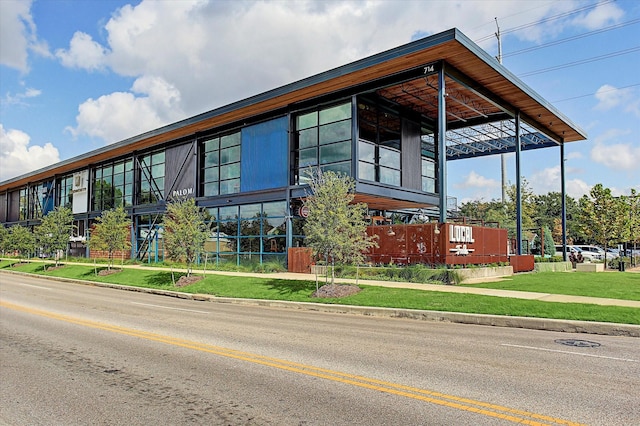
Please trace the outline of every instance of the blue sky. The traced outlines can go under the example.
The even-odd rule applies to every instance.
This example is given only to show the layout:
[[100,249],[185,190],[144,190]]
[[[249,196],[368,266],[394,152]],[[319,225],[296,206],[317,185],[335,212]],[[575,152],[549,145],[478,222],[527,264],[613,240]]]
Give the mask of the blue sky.
[[[497,55],[496,20],[500,23],[504,65],[590,135],[587,141],[566,145],[567,190],[570,196],[579,197],[600,182],[619,195],[640,187],[640,0],[571,1],[468,1],[236,1],[0,0],[0,181],[5,180],[161,126],[227,104],[455,26],[492,55]],[[449,194],[461,202],[477,199],[489,200],[501,198],[500,156],[449,162]],[[536,194],[560,190],[560,153],[558,147],[523,153],[522,172]],[[508,181],[515,181],[515,158],[507,155]]]

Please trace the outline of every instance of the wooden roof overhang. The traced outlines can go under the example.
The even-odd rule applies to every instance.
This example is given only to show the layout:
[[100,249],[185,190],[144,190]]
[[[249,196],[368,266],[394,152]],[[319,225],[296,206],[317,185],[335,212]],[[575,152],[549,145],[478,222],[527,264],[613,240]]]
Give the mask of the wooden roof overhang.
[[[98,163],[180,139],[192,137],[219,127],[244,122],[253,118],[290,110],[316,99],[342,94],[355,93],[365,87],[379,87],[379,95],[393,97],[388,91],[397,91],[399,86],[424,83],[423,77],[409,82],[402,73],[435,62],[444,63],[447,76],[446,86],[450,96],[457,90],[473,97],[474,101],[494,110],[489,114],[482,113],[493,120],[505,119],[519,112],[527,123],[557,143],[585,140],[586,134],[484,51],[455,28],[334,69],[234,103],[95,150],[41,169],[0,183],[0,192],[68,173]],[[454,130],[465,122],[453,118],[457,113],[448,116],[448,126]],[[457,101],[447,102],[447,110],[454,107]],[[418,101],[412,105],[418,108]]]

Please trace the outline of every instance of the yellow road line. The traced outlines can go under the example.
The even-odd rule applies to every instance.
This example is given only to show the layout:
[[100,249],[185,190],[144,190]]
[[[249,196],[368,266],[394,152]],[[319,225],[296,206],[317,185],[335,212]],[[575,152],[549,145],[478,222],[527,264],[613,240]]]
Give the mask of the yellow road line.
[[0,301],[0,307],[92,328],[208,353],[280,369],[306,375],[396,395],[435,404],[528,425],[546,425],[550,424],[577,426],[581,424],[561,419],[475,400],[380,380],[336,371],[265,356],[154,333],[103,323],[78,318]]

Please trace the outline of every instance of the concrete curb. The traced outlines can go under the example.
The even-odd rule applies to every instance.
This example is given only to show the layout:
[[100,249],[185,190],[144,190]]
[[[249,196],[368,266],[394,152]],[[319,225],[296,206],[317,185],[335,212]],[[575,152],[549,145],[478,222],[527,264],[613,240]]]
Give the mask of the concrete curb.
[[[416,320],[517,328],[563,332],[635,337],[640,337],[640,325],[554,319],[507,316],[406,309],[356,306],[351,305],[327,304],[308,302],[297,302],[273,300],[232,298],[201,294],[197,294],[122,285],[57,277],[48,276],[44,278],[65,282],[172,297],[190,300],[290,309],[300,309],[320,312],[408,319]],[[37,275],[14,271],[1,271],[5,273],[34,277],[41,277]]]

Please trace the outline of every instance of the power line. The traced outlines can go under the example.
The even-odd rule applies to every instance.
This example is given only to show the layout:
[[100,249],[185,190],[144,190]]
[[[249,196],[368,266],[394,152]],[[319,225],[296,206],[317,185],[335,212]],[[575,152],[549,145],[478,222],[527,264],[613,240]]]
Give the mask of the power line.
[[591,96],[595,95],[599,93],[606,93],[614,91],[617,91],[633,87],[640,86],[640,83],[636,83],[638,84],[634,84],[617,88],[613,88],[596,92],[591,93],[572,97],[559,100],[552,101],[552,103],[556,103],[561,102],[577,99]]
[[[567,17],[572,15],[578,13],[588,10],[593,9],[599,6],[614,2],[616,0],[606,0],[608,1],[599,2],[569,11],[565,12],[545,18],[540,19],[540,20],[520,25],[506,30],[501,33],[506,34],[524,29],[538,25],[546,23],[559,19]],[[476,43],[480,43],[492,39],[495,34],[491,34],[476,40]]]
[[519,77],[527,77],[533,75],[566,68],[584,64],[598,61],[635,52],[640,50],[640,46],[636,46],[628,49],[590,58],[572,62],[560,65],[550,67],[525,73],[519,75]]
[[556,40],[555,41],[539,45],[523,49],[511,52],[503,55],[503,57],[508,57],[530,52],[536,50],[557,45],[571,41],[606,32],[632,25],[640,23],[640,19],[635,19],[633,20],[592,31],[574,36]]

